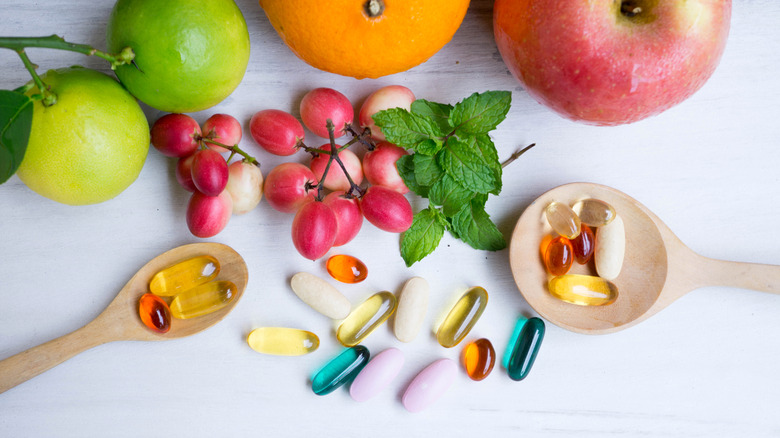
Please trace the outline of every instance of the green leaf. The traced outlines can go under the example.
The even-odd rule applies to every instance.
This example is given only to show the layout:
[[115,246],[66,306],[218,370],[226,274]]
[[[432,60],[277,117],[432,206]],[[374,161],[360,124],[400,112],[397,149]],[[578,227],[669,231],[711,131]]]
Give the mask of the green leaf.
[[387,140],[388,141],[406,149],[413,149],[420,143],[434,138],[443,137],[443,134],[436,123],[428,117],[415,114],[400,108],[394,108],[377,112],[373,117],[375,124],[380,127]]
[[483,201],[487,198],[478,196],[453,217],[451,223],[452,227],[457,235],[465,242],[476,249],[495,251],[500,250],[506,247],[506,242],[502,234],[491,220],[484,208]]
[[419,154],[411,154],[414,172],[417,182],[422,185],[430,187],[435,184],[444,174],[444,172],[437,162],[436,157]]
[[438,138],[428,139],[422,141],[418,143],[414,146],[412,148],[416,153],[424,155],[432,156],[436,154],[443,146],[442,140]]
[[482,159],[482,152],[476,145],[476,140],[472,137],[462,140],[451,136],[437,157],[439,165],[452,177],[468,189],[480,193],[486,193],[497,190],[498,186],[493,169]]
[[475,136],[475,144],[482,157],[485,162],[492,170],[496,184],[496,188],[490,192],[498,196],[502,188],[502,173],[503,169],[495,146],[488,134],[482,134]]
[[0,185],[6,181],[16,172],[24,157],[30,136],[33,113],[33,101],[26,95],[7,90],[0,90]]
[[416,114],[428,117],[434,121],[444,133],[448,133],[453,130],[452,125],[450,125],[449,117],[453,107],[452,105],[432,102],[422,99],[418,99],[411,104],[411,111]]
[[396,162],[396,167],[401,177],[406,185],[411,191],[424,198],[428,196],[429,187],[424,185],[420,184],[416,177],[415,166],[413,162],[413,157],[417,156],[417,154],[405,155],[400,157]]
[[465,188],[450,176],[445,174],[441,179],[432,186],[429,194],[429,198],[432,203],[436,205],[442,206],[442,210],[444,215],[449,217],[454,216],[475,196],[474,192]]
[[447,226],[447,221],[438,210],[429,206],[429,207],[415,214],[411,227],[401,235],[401,255],[408,267],[433,252],[439,243]]
[[450,124],[456,128],[456,134],[463,135],[485,134],[494,129],[504,120],[510,108],[511,102],[511,92],[507,91],[489,91],[484,93],[475,93],[454,106],[450,114]]

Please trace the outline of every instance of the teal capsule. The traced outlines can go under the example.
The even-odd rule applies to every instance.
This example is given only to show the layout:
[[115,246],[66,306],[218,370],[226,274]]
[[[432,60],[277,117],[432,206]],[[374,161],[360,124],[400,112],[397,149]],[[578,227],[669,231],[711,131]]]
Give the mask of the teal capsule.
[[505,369],[509,369],[509,363],[514,346],[516,343],[524,326],[528,319],[523,316],[520,316],[517,321],[512,334],[502,357],[502,364]]
[[350,382],[356,377],[369,361],[370,353],[368,349],[362,345],[358,345],[345,350],[329,362],[316,373],[312,380],[312,389],[315,394],[320,395],[327,395],[346,383]]
[[513,345],[512,353],[507,368],[510,379],[517,381],[523,380],[527,376],[531,369],[537,355],[543,339],[545,331],[545,326],[543,321],[536,317],[532,317],[525,322],[516,342]]

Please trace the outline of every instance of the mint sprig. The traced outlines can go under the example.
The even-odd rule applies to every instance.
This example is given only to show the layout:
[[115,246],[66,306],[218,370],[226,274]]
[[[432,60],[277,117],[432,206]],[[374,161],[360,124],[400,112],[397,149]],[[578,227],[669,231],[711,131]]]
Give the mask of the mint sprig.
[[412,103],[411,111],[395,108],[379,112],[373,116],[374,123],[379,126],[388,141],[413,152],[397,161],[396,166],[407,187],[418,195],[429,200],[428,207],[416,213],[411,227],[401,237],[401,254],[408,267],[436,250],[445,230],[477,249],[494,251],[506,248],[506,241],[485,210],[489,194],[498,195],[502,188],[502,168],[496,148],[488,134],[504,120],[511,104],[511,93],[507,91],[489,91],[484,93],[475,93],[455,105],[443,104],[420,99]]

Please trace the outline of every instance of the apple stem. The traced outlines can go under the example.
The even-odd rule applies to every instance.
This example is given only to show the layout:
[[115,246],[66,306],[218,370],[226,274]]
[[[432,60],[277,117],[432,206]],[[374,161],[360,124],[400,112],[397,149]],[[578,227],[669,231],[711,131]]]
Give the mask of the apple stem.
[[534,147],[537,144],[533,143],[521,149],[516,150],[511,156],[501,163],[502,170],[504,168],[513,162],[523,154],[527,151]]

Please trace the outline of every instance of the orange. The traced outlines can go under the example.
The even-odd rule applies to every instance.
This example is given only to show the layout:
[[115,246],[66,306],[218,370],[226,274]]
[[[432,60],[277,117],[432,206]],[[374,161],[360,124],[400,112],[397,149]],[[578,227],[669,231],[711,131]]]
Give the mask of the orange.
[[470,0],[339,0],[321,1],[301,0],[258,0],[269,20],[283,40],[298,57],[314,67],[330,72],[357,78],[375,78],[407,70],[427,60],[449,42],[462,22]]

